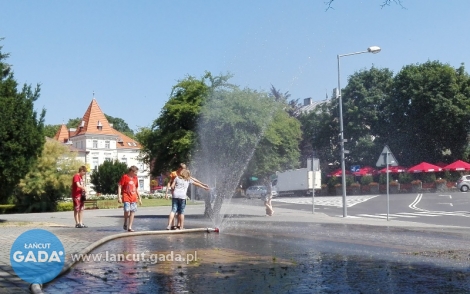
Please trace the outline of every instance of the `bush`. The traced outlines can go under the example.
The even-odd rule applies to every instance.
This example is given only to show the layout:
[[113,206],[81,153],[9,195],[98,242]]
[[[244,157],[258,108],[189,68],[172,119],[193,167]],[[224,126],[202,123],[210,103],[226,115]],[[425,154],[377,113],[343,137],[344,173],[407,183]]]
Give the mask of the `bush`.
[[56,211],[73,211],[73,203],[71,202],[59,202],[56,207]]
[[16,205],[12,204],[6,204],[4,205],[0,205],[0,214],[3,214],[16,213],[17,211]]
[[328,180],[328,186],[331,187],[335,187],[336,184],[340,183],[339,179],[337,178],[339,177],[334,176],[332,177]]
[[400,173],[398,178],[399,182],[399,183],[406,184],[411,183],[412,179],[412,175],[408,173]]
[[363,186],[368,185],[372,182],[373,182],[373,177],[371,176],[363,176],[360,181],[360,182]]
[[460,172],[456,171],[454,172],[449,171],[445,171],[444,173],[444,177],[443,178],[450,182],[456,182],[461,176]]
[[436,181],[436,177],[435,173],[425,173],[423,177],[423,182],[428,183],[432,183]]

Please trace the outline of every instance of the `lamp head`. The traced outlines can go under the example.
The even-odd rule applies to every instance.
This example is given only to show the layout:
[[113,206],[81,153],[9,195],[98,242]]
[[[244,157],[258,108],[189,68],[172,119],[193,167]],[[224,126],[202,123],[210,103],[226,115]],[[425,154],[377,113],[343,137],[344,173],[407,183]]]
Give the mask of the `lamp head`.
[[372,46],[368,48],[367,51],[374,54],[379,53],[381,50],[381,48],[377,46]]

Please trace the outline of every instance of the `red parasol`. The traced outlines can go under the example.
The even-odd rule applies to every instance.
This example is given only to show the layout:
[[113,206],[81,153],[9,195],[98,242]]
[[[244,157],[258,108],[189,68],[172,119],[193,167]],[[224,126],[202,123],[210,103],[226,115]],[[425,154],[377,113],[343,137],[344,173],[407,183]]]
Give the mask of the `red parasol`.
[[448,165],[443,168],[444,170],[453,171],[466,171],[470,170],[470,164],[461,160],[458,160]]
[[421,162],[421,163],[408,169],[407,173],[412,173],[431,172],[436,172],[443,171],[441,170],[443,169],[438,166],[425,162]]
[[377,170],[372,167],[368,166],[366,166],[359,169],[359,170],[353,173],[356,176],[362,176],[373,175],[377,174]]
[[[327,175],[329,177],[335,176],[336,177],[341,177],[342,175],[342,169],[338,169],[332,172]],[[346,170],[345,171],[346,175],[351,175],[352,173],[350,171]]]
[[[390,174],[391,173],[397,173],[406,172],[406,168],[401,166],[389,166],[388,170]],[[387,168],[385,167],[378,172],[384,174],[387,172]]]

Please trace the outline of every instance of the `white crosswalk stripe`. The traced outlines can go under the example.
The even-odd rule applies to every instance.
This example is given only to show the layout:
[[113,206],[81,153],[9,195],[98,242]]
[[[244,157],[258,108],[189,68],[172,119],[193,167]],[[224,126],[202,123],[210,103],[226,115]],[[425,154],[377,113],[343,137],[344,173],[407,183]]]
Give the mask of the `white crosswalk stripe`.
[[[435,212],[420,212],[410,213],[405,212],[401,213],[389,214],[389,218],[414,218],[426,216],[427,217],[445,216],[456,215],[461,216],[461,214],[459,213],[441,212],[443,213]],[[379,214],[358,214],[350,217],[359,218],[375,218],[382,219],[387,218],[387,214],[381,213]]]
[[[386,216],[378,215],[362,214],[358,214],[357,216],[369,218],[374,218],[385,219],[388,217],[385,215]],[[396,217],[389,217],[390,219],[394,219]]]
[[[342,201],[342,196],[330,196],[328,197],[315,197],[314,202],[315,206],[326,206],[341,207],[343,206]],[[272,199],[272,202],[277,202],[293,204],[307,204],[312,205],[312,198],[304,197],[288,197],[284,198],[276,198]],[[364,202],[373,198],[377,197],[378,195],[365,195],[361,196],[346,196],[346,206],[351,207],[357,204]]]

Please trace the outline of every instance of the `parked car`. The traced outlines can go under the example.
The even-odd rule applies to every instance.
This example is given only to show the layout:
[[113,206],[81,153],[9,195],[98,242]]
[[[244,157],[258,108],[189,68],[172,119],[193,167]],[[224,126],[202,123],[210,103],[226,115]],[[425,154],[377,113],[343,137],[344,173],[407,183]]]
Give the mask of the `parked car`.
[[253,198],[259,198],[263,197],[267,194],[267,190],[266,186],[249,186],[251,187],[247,188],[245,192],[246,198],[250,199]]
[[470,188],[470,175],[463,175],[457,182],[457,187],[460,191],[465,192],[467,192]]

